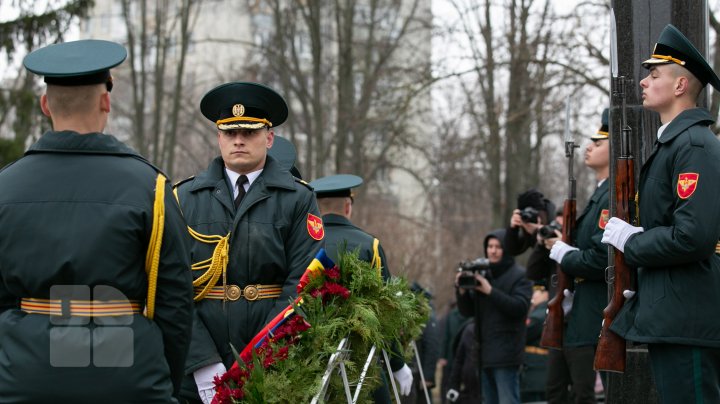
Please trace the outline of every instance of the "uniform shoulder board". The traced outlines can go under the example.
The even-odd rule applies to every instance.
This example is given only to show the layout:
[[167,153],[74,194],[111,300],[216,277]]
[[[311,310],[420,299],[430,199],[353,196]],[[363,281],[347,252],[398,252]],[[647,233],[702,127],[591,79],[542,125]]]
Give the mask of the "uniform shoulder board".
[[707,135],[714,137],[711,131],[707,130],[707,127],[695,125],[687,129],[689,134],[688,138],[691,145],[694,146],[704,147],[706,139],[710,137]]
[[312,186],[307,182],[304,180],[300,178],[296,177],[293,176],[293,177],[295,181],[296,182],[301,184],[308,188],[311,192],[312,191],[314,190]]
[[182,180],[181,180],[177,182],[173,185],[173,189],[175,189],[181,185],[194,179],[195,177],[194,175]]

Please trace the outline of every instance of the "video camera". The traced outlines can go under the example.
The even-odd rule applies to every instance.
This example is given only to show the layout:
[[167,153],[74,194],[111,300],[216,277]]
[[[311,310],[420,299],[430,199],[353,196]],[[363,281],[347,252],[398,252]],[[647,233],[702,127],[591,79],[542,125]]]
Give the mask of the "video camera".
[[548,239],[558,237],[554,230],[562,231],[562,225],[555,220],[553,220],[550,224],[542,226],[538,231],[539,236],[544,239]]
[[490,261],[486,258],[476,258],[478,259],[465,261],[459,263],[458,272],[462,272],[458,280],[458,287],[465,289],[474,289],[478,284],[475,278],[475,273],[478,273],[482,276],[489,279],[490,277]]

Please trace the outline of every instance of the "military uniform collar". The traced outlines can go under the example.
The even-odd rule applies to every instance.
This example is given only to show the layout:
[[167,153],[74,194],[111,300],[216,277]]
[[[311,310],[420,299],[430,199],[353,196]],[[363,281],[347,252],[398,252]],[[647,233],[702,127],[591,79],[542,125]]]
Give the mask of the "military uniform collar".
[[324,224],[332,224],[349,225],[353,225],[351,221],[347,218],[344,216],[337,214],[331,213],[329,214],[323,215],[322,218]]
[[129,155],[143,159],[140,155],[113,136],[101,133],[80,134],[73,131],[48,131],[35,143],[29,148],[26,154],[40,153],[45,152],[66,153],[107,154],[124,155]]
[[[226,176],[228,177],[230,184],[235,184],[241,175],[240,174],[229,169],[225,166],[224,171]],[[248,186],[245,188],[249,188],[255,180],[259,177],[263,170],[262,168],[260,169],[246,174]]]
[[[261,182],[264,186],[280,188],[291,190],[295,190],[295,180],[288,170],[284,170],[276,160],[270,156],[267,156],[266,162],[262,172],[256,181]],[[195,177],[191,190],[192,191],[204,188],[211,188],[216,187],[219,181],[224,180],[224,163],[221,157],[217,156],[210,164],[207,170]]]
[[683,111],[679,114],[671,121],[663,132],[658,141],[661,143],[667,143],[684,131],[693,126],[700,124],[708,126],[715,122],[714,120],[708,111],[703,108],[694,108]]
[[609,182],[607,177],[596,189],[593,193],[591,200],[596,203],[600,201],[601,197],[606,193],[609,188]]

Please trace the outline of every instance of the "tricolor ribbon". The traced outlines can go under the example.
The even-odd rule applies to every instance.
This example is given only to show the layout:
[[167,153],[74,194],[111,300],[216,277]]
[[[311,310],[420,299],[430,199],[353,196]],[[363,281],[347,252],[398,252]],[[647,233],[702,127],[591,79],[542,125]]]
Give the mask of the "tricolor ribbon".
[[[272,339],[274,331],[288,320],[296,315],[293,307],[301,304],[302,300],[299,295],[295,300],[279,313],[259,332],[255,336],[246,346],[240,354],[240,359],[247,363],[252,359],[253,352],[263,344],[268,339]],[[298,294],[300,294],[311,280],[322,272],[335,266],[335,264],[326,254],[324,249],[320,249],[301,277],[297,287]],[[233,368],[238,366],[237,362],[233,364]]]

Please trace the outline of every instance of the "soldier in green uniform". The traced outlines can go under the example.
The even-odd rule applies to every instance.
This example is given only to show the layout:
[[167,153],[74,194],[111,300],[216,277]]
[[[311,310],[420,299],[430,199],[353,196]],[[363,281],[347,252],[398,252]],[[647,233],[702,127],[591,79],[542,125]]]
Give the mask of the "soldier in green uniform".
[[[358,251],[360,259],[371,263],[378,273],[386,281],[390,276],[384,251],[378,239],[353,224],[350,220],[353,209],[353,199],[351,191],[363,183],[363,179],[355,175],[341,174],[324,177],[310,182],[316,194],[326,231],[325,248],[328,256],[337,263],[339,253],[342,248],[349,252]],[[399,385],[399,390],[402,395],[408,395],[412,389],[413,378],[411,370],[396,353],[391,358],[390,364],[393,374]],[[385,386],[374,393],[375,402],[391,402],[388,390]]]
[[611,244],[624,253],[625,259],[630,266],[638,268],[638,291],[626,291],[623,295],[628,299],[610,329],[628,340],[647,344],[654,378],[662,403],[720,403],[720,318],[717,311],[720,306],[720,257],[717,245],[720,237],[720,210],[717,202],[720,189],[720,142],[708,128],[715,120],[706,110],[696,107],[698,96],[708,83],[720,91],[720,80],[691,42],[671,24],[662,31],[650,59],[643,64],[651,73],[640,82],[644,107],[659,113],[661,124],[654,147],[641,169],[638,191],[638,227],[613,217],[607,224],[602,241]]
[[193,402],[211,402],[214,395],[213,376],[223,373],[234,361],[231,345],[239,351],[279,312],[296,296],[296,285],[307,267],[322,245],[324,231],[314,195],[307,184],[292,176],[285,165],[267,154],[274,142],[274,128],[286,121],[288,109],[284,99],[272,89],[261,84],[242,82],[230,82],[212,89],[201,99],[200,108],[204,116],[214,123],[221,155],[213,160],[206,171],[177,185],[177,196],[195,242],[192,247],[196,309],[191,347],[186,366],[187,377],[183,384],[183,397]]
[[127,51],[119,44],[93,39],[51,45],[34,51],[25,58],[24,65],[29,71],[43,76],[48,88],[40,100],[42,112],[51,119],[53,130],[46,132],[19,160],[0,171],[0,319],[0,403],[88,403],[109,402],[178,403],[174,397],[179,389],[190,339],[192,312],[189,241],[182,215],[163,174],[144,159],[111,135],[103,134],[111,106],[112,80],[109,69],[123,62]]
[[607,180],[609,173],[608,109],[605,109],[602,116],[602,127],[591,137],[585,153],[585,165],[595,172],[597,186],[586,206],[577,219],[575,233],[575,246],[571,246],[556,238],[546,240],[545,244],[550,250],[549,257],[560,265],[560,269],[573,279],[574,291],[557,291],[565,294],[563,310],[568,309],[565,317],[567,322],[563,337],[563,350],[550,350],[548,368],[547,403],[569,403],[568,386],[571,386],[574,403],[596,403],[594,388],[597,375],[593,368],[595,351],[602,322],[602,313],[607,304],[607,286],[605,280],[605,269],[607,265],[607,246],[601,243],[602,234],[609,217],[609,185]]

